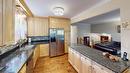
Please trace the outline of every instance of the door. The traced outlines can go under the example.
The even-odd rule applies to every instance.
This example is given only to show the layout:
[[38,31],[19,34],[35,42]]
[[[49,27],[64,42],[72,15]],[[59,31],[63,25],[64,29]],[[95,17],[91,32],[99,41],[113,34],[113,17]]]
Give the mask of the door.
[[56,42],[57,49],[56,50],[57,55],[63,55],[64,53],[64,30],[62,29],[57,29]]
[[49,53],[50,57],[56,56],[56,51],[57,47],[56,44],[57,46],[56,41],[56,33],[57,35],[56,29],[51,29],[49,30],[50,34],[50,44],[49,49],[50,47]]

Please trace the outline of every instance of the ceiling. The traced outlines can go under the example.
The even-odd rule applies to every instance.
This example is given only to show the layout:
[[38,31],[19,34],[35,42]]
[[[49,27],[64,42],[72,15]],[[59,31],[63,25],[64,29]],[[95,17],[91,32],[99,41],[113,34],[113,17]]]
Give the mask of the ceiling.
[[61,17],[71,18],[76,15],[84,11],[85,10],[86,10],[98,4],[99,4],[109,0],[25,0],[25,2],[29,8],[32,12],[34,16],[42,16],[40,17],[54,16],[54,13],[53,15],[52,10],[53,8],[58,6],[59,7],[63,7],[65,11],[65,14]]
[[104,14],[93,17],[89,19],[84,20],[77,23],[83,23],[92,24],[96,24],[105,23],[117,21],[120,21],[121,17],[120,19],[120,9],[119,9],[112,11]]

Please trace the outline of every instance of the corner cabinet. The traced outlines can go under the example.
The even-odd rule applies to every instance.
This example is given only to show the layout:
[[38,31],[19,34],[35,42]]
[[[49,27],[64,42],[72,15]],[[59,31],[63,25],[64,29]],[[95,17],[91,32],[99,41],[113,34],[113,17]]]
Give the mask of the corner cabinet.
[[78,73],[114,73],[114,72],[110,70],[103,66],[102,66],[94,61],[90,59],[89,58],[84,56],[78,52],[69,47],[69,53],[68,51],[69,55],[68,53],[68,59],[70,63],[75,69]]

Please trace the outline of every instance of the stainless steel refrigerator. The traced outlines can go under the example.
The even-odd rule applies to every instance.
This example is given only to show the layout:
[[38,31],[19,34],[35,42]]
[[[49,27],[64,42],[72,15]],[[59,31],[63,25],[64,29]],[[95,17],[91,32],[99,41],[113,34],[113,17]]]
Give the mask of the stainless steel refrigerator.
[[49,33],[50,39],[49,46],[50,44],[49,49],[49,56],[52,57],[62,55],[64,54],[64,29],[56,28],[50,28]]

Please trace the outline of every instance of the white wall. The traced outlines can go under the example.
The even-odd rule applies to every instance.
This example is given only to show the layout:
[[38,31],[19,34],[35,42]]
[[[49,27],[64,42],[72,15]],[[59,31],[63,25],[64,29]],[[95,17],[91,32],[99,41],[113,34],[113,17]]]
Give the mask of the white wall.
[[104,33],[111,34],[112,38],[112,41],[116,41],[120,42],[121,40],[121,33],[118,33],[117,30],[117,25],[120,25],[120,21],[116,21],[118,22],[110,22],[98,24],[92,24],[91,27],[91,33],[102,33],[100,34]]
[[78,31],[78,37],[81,37],[89,34],[91,30],[91,28],[90,24],[82,23],[76,23]]
[[77,31],[77,26],[75,26],[71,25],[71,43],[77,43],[77,39],[78,35],[77,33],[78,29]]

